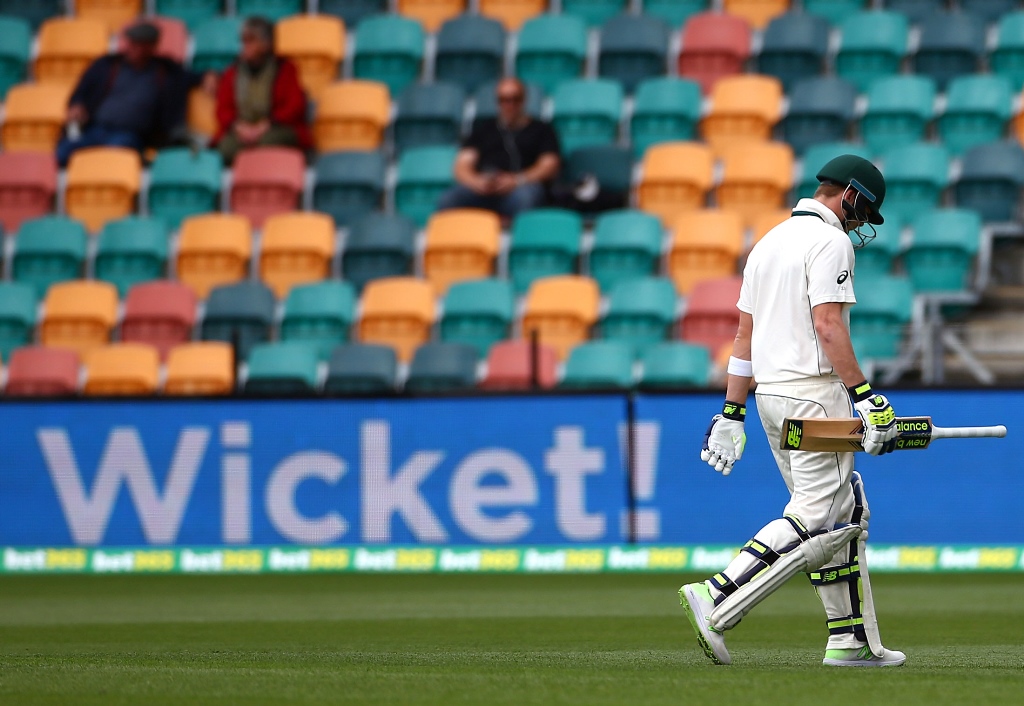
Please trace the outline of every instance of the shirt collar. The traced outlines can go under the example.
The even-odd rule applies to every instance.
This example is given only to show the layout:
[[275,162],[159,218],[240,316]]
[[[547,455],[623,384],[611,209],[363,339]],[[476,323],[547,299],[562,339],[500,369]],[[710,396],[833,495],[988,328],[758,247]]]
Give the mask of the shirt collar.
[[844,231],[842,224],[839,219],[833,211],[820,202],[812,198],[803,198],[798,201],[793,211],[811,211],[821,216],[824,221],[830,225]]

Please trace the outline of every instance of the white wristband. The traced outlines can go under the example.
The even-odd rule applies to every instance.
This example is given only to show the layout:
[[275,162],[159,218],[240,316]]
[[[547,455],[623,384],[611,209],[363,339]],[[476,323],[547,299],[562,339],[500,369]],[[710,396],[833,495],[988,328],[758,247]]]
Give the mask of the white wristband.
[[751,361],[738,358],[734,356],[730,356],[727,371],[729,375],[752,378],[753,376]]

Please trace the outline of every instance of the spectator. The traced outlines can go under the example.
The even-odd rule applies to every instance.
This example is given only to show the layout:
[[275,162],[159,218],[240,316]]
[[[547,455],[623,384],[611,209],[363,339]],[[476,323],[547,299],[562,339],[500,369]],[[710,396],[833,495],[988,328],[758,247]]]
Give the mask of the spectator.
[[457,184],[443,195],[439,205],[440,209],[463,208],[482,208],[494,211],[510,219],[520,212],[543,205],[548,182],[556,176],[560,168],[558,136],[550,124],[530,117],[525,110],[525,86],[517,78],[505,78],[497,84],[498,117],[476,120],[456,159],[453,173]]
[[307,111],[306,99],[299,82],[298,70],[292,62],[273,54],[273,24],[263,17],[251,17],[245,21],[241,34],[242,50],[239,59],[224,72],[218,90],[216,111],[218,130],[215,140],[225,161],[230,163],[241,150],[258,146],[291,146],[306,149],[311,146],[309,129],[306,123]]
[[69,99],[66,132],[57,147],[57,160],[64,167],[76,149],[106,145],[128,147],[141,151],[146,148],[161,146],[185,137],[185,109],[189,90],[201,82],[211,93],[215,88],[216,76],[212,72],[204,75],[189,72],[174,60],[154,55],[160,34],[159,28],[147,22],[139,22],[125,30],[126,46],[124,52],[99,57],[86,69]]

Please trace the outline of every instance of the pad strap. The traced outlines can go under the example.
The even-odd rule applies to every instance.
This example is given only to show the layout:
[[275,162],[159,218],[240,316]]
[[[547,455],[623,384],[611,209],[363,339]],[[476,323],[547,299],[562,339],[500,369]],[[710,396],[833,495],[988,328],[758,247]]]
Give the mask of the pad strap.
[[854,633],[863,633],[863,618],[858,616],[846,616],[846,617],[828,620],[827,624],[830,635],[834,635]]
[[816,586],[827,585],[840,582],[858,581],[860,574],[859,563],[854,562],[828,568],[808,573],[811,584]]
[[747,553],[764,563],[769,567],[780,558],[780,553],[761,543],[755,539],[750,539],[740,550]]

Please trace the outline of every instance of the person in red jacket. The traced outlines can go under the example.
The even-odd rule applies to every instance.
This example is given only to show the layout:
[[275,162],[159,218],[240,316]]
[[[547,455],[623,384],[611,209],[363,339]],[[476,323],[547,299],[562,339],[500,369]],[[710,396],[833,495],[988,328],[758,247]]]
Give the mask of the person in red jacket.
[[225,161],[230,164],[241,150],[258,146],[290,146],[309,149],[311,142],[307,121],[307,102],[299,81],[298,70],[291,61],[273,54],[273,24],[263,17],[250,17],[244,22],[241,33],[242,50],[238,61],[227,68],[219,81],[216,110],[218,126],[215,142]]

